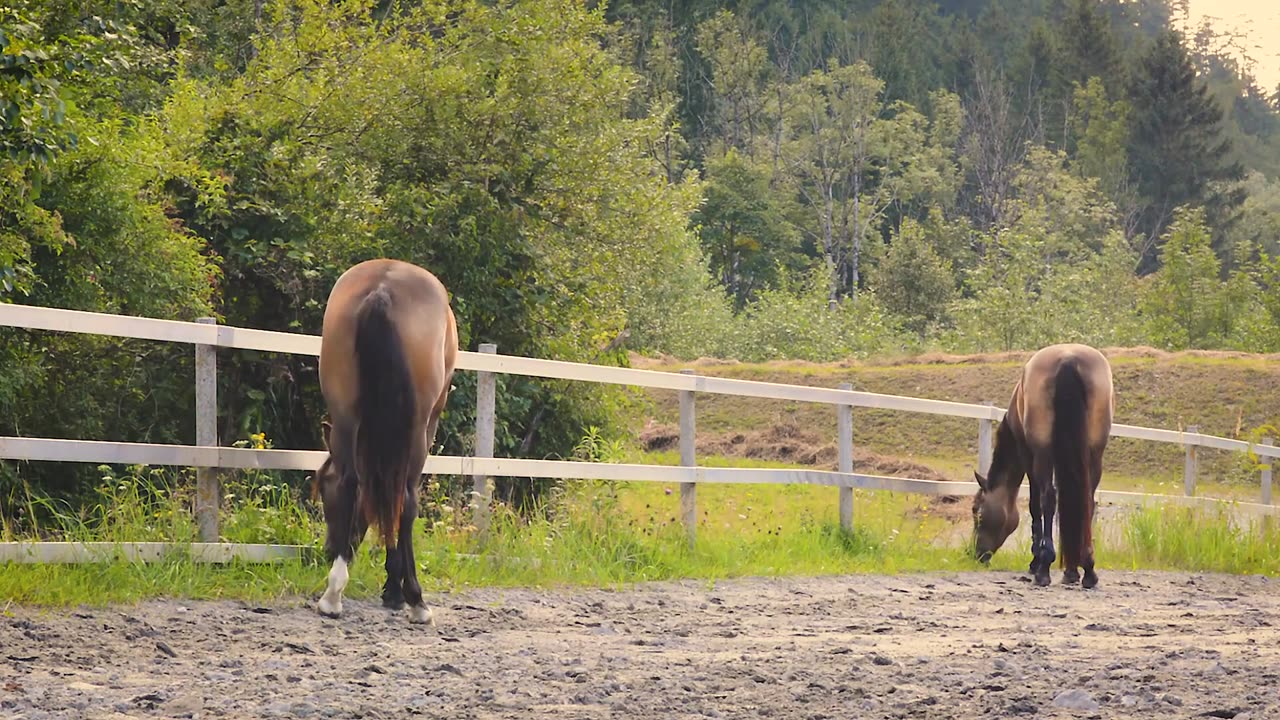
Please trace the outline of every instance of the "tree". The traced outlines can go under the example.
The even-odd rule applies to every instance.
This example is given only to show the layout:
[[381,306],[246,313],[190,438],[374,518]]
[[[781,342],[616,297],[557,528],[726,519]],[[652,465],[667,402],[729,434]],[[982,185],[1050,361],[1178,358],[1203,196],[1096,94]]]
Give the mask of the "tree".
[[936,96],[939,113],[932,125],[911,105],[899,102],[886,107],[882,99],[883,82],[876,78],[865,61],[816,71],[799,81],[789,94],[792,102],[787,117],[789,136],[782,153],[784,169],[802,202],[798,223],[815,242],[831,277],[831,299],[856,292],[861,284],[863,245],[891,208],[939,188],[954,188],[957,182],[951,151],[958,124],[958,107],[953,95],[943,93]]
[[741,310],[763,289],[775,286],[780,269],[798,269],[808,264],[808,259],[801,253],[797,233],[786,220],[784,207],[771,185],[772,178],[767,166],[753,161],[733,148],[724,157],[707,159],[707,180],[705,200],[692,219],[699,229],[704,249],[711,262],[711,269],[733,301],[735,309]]
[[1071,166],[1079,176],[1096,178],[1100,188],[1119,206],[1129,208],[1134,201],[1129,187],[1127,153],[1130,107],[1125,100],[1109,101],[1102,81],[1094,76],[1084,86],[1076,85],[1073,100],[1075,153]]
[[[567,0],[521,0],[498,7],[469,3],[441,26],[434,6],[413,7],[386,19],[371,17],[364,3],[268,4],[257,55],[233,84],[191,80],[178,86],[165,112],[174,151],[225,179],[225,202],[203,205],[185,194],[179,203],[183,218],[225,260],[220,309],[233,324],[317,332],[326,294],[339,273],[358,260],[385,254],[419,263],[439,275],[451,292],[463,347],[494,341],[505,353],[603,363],[625,363],[626,335],[653,337],[639,322],[656,320],[633,310],[676,300],[689,274],[668,272],[676,264],[702,261],[689,222],[701,186],[693,178],[672,183],[649,152],[669,128],[664,118],[634,117],[636,75],[602,46],[610,31],[599,14]],[[515,378],[500,393],[498,447],[515,455],[568,453],[585,424],[607,425],[617,397],[556,381]],[[290,446],[315,446],[322,408],[313,381],[313,359],[265,357],[228,362],[227,407],[224,417],[240,419],[263,412],[270,436]],[[463,377],[439,438],[453,452],[467,452],[471,379]],[[253,397],[245,391],[264,388],[275,397]]]
[[1012,95],[1002,77],[989,71],[982,71],[976,75],[973,93],[965,101],[965,125],[961,143],[963,165],[971,188],[969,213],[979,228],[987,229],[1004,224],[1007,203],[1012,195],[1012,184],[1018,167],[1026,153],[1029,130],[1028,124],[1018,117]]
[[697,27],[697,49],[706,60],[711,70],[711,76],[707,79],[714,116],[708,124],[715,129],[725,148],[735,148],[751,155],[755,152],[758,136],[763,132],[766,73],[769,67],[766,49],[755,38],[746,26],[729,11],[723,10]]
[[1220,276],[1221,264],[1212,247],[1204,210],[1177,209],[1174,214],[1161,250],[1161,268],[1154,273],[1141,299],[1140,310],[1145,319],[1152,341],[1170,350],[1218,347],[1229,340],[1235,332],[1256,289],[1245,273],[1233,273],[1224,281]]
[[1177,207],[1185,205],[1205,206],[1207,219],[1220,229],[1226,226],[1229,214],[1244,200],[1238,190],[1214,184],[1240,180],[1244,168],[1226,160],[1232,148],[1221,127],[1222,112],[1196,74],[1180,34],[1170,30],[1161,34],[1141,59],[1130,84],[1131,124],[1128,152],[1132,177],[1144,205],[1138,221],[1139,247],[1142,254],[1142,271],[1148,272],[1158,267],[1156,246]]
[[903,327],[923,337],[929,327],[943,320],[956,292],[956,275],[952,264],[929,245],[923,228],[913,220],[906,220],[896,235],[874,273],[873,288],[886,309],[901,319]]

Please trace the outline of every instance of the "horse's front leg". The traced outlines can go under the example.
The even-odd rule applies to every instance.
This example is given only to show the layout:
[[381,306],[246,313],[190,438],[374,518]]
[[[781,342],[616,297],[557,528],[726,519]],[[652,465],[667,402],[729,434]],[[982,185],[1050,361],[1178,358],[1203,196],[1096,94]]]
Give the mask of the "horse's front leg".
[[1053,535],[1053,524],[1056,505],[1056,491],[1054,484],[1051,454],[1042,451],[1033,458],[1031,476],[1032,486],[1039,488],[1038,504],[1040,508],[1039,526],[1041,531],[1038,539],[1033,545],[1036,566],[1034,571],[1035,583],[1041,587],[1050,585],[1050,570],[1056,558]]
[[340,479],[324,496],[327,535],[325,544],[326,558],[332,563],[326,590],[320,599],[317,607],[320,614],[335,619],[341,615],[343,594],[349,578],[348,569],[364,531],[364,524],[356,506],[357,494],[357,484],[354,475],[348,474]]

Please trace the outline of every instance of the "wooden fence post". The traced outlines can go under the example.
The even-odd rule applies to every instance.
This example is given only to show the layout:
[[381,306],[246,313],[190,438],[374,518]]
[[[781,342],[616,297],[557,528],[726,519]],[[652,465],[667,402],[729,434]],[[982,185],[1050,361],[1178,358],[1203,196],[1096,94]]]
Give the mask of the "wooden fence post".
[[[993,456],[993,437],[994,421],[990,417],[979,419],[978,458],[978,472],[985,478],[989,472]],[[995,403],[983,400],[982,405],[993,408]]]
[[[196,344],[195,349],[195,439],[198,446],[218,446],[217,419],[217,392],[216,345]],[[196,468],[196,520],[200,541],[208,543],[217,542],[219,537],[219,509],[221,496],[218,468]],[[216,325],[216,318],[202,317],[196,321],[202,324]]]
[[[679,390],[680,428],[679,444],[681,465],[687,467],[696,467],[696,446],[695,441],[696,431],[695,395],[693,390]],[[680,512],[681,520],[686,529],[690,545],[696,541],[697,516],[696,501],[696,482],[684,482],[680,488]],[[685,369],[680,372],[687,375],[695,375],[694,369]]]
[[[1185,451],[1184,474],[1184,494],[1189,497],[1195,495],[1198,469],[1198,446],[1194,443],[1188,443],[1184,445]],[[1186,428],[1186,434],[1199,434],[1199,428],[1195,424]]]
[[[477,371],[477,378],[474,456],[478,458],[492,458],[494,454],[496,419],[496,375],[488,371]],[[489,525],[493,483],[491,478],[483,474],[472,475],[473,484],[472,501],[473,523],[480,532],[487,530]],[[478,348],[478,352],[488,354],[496,354],[497,344],[489,343],[481,343]]]
[[[839,404],[837,408],[838,442],[838,471],[842,473],[853,473],[853,465],[852,406],[847,404]],[[839,490],[839,515],[841,528],[849,532],[853,529],[853,488],[841,486]],[[852,390],[852,383],[840,383],[839,390]]]
[[[1263,466],[1261,472],[1261,500],[1262,504],[1268,505],[1272,504],[1272,488],[1273,468],[1275,461],[1274,457],[1266,456],[1262,458]],[[1267,437],[1262,439],[1261,444],[1268,449],[1274,446],[1274,439]]]

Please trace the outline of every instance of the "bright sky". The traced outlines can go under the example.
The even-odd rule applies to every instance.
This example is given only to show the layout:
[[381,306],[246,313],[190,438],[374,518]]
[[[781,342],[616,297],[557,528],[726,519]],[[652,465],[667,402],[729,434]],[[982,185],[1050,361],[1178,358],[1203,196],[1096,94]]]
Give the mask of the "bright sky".
[[1220,30],[1241,32],[1247,36],[1245,50],[1255,61],[1254,73],[1260,88],[1268,95],[1275,91],[1280,81],[1280,3],[1275,0],[1189,0],[1191,33],[1200,25],[1201,19],[1207,16],[1213,19],[1213,25]]

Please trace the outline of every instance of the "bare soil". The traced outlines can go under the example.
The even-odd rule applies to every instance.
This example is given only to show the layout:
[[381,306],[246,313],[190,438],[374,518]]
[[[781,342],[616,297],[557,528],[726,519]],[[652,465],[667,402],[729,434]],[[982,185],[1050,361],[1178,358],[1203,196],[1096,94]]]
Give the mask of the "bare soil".
[[[696,439],[696,453],[701,456],[738,457],[810,466],[824,470],[837,469],[838,455],[836,444],[818,433],[803,429],[795,423],[783,422],[758,430],[721,433],[707,432],[699,433]],[[947,480],[948,478],[924,465],[899,458],[882,455],[855,447],[854,462],[860,472],[932,480]],[[677,449],[679,440],[679,427],[651,422],[639,435],[640,446],[647,451],[661,451]]]
[[1024,576],[1001,572],[773,579],[648,584],[621,590],[488,589],[432,598],[438,626],[418,626],[370,601],[347,600],[347,614],[339,620],[321,619],[307,602],[281,602],[259,607],[229,602],[158,601],[108,608],[55,609],[11,607],[0,620],[0,716],[7,718],[215,718],[286,717],[397,718],[412,716],[474,718],[977,718],[1268,718],[1280,716],[1280,594],[1267,578],[1102,570],[1100,587],[1090,592],[1059,585],[1035,589]]

